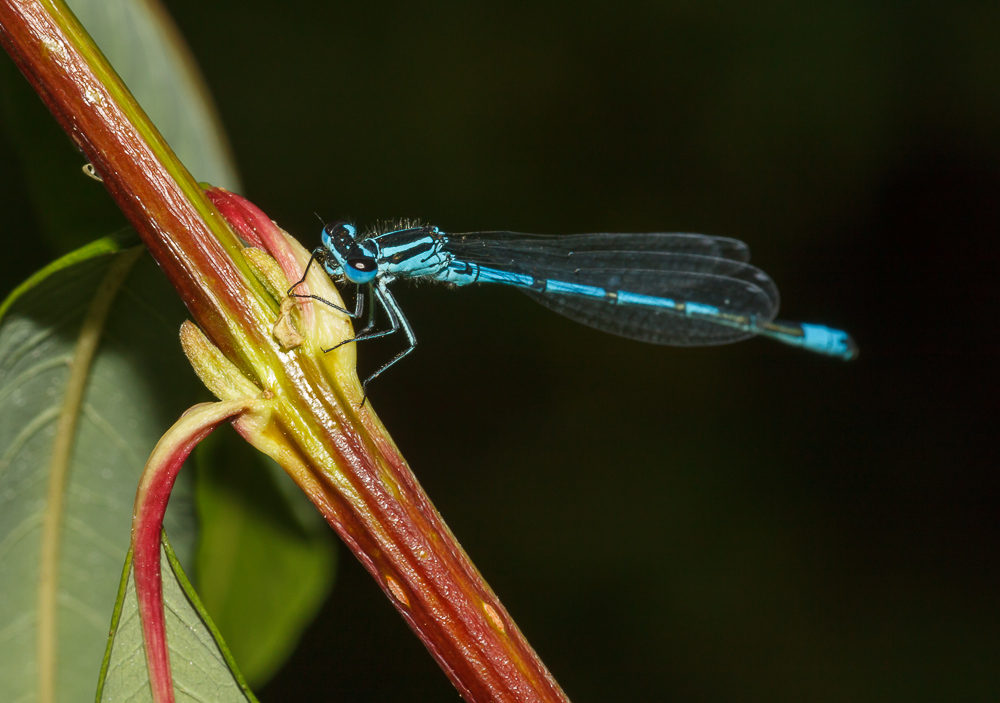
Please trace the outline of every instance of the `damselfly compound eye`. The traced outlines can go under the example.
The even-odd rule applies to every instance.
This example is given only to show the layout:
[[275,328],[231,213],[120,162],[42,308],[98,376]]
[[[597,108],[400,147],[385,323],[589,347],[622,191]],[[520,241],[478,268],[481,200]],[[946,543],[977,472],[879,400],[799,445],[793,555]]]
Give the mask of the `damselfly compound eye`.
[[358,284],[366,284],[372,281],[376,276],[378,272],[378,266],[375,258],[368,256],[349,256],[346,260],[343,268],[344,274],[351,282]]
[[364,273],[375,271],[377,267],[377,265],[374,259],[370,257],[365,257],[363,258],[352,258],[347,260],[347,264],[355,270]]

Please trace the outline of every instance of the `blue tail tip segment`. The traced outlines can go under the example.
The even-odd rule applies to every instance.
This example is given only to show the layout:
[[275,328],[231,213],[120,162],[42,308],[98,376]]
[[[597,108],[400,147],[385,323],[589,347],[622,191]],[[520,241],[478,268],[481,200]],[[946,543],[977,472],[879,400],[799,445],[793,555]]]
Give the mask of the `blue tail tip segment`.
[[847,332],[820,325],[803,323],[799,325],[803,332],[800,344],[805,348],[815,352],[839,358],[845,361],[851,360],[857,357],[859,352],[857,345]]

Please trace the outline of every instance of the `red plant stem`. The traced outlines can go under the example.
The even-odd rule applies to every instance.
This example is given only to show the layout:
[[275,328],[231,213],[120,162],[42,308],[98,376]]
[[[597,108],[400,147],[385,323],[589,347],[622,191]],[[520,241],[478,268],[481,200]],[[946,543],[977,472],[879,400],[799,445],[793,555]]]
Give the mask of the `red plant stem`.
[[[353,464],[334,488],[326,475],[317,476],[306,472],[289,472],[391,599],[390,600],[467,701],[479,703],[490,701],[513,703],[535,702],[568,703],[567,698],[452,534],[406,464],[390,442],[356,433],[347,425],[338,440],[340,461]],[[344,497],[353,493],[360,499],[354,503]],[[376,421],[370,416],[362,421],[371,427]]]
[[324,365],[308,354],[282,349],[269,332],[275,318],[266,293],[243,263],[239,242],[155,130],[67,8],[56,0],[0,0],[0,42],[89,160],[211,341],[271,400],[271,415],[263,428],[241,430],[255,445],[292,445],[281,457],[282,463],[374,577],[469,703],[542,701],[552,703],[568,700],[465,554],[370,410],[358,410],[342,389],[331,386]]

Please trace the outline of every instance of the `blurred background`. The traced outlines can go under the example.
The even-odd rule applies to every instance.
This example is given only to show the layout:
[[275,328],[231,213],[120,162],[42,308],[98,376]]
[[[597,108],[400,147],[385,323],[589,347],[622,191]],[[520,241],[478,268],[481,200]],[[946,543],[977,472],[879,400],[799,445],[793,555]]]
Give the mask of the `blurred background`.
[[[417,217],[449,231],[504,229],[536,233],[689,231],[743,238],[783,293],[782,316],[851,330],[862,352],[848,365],[757,339],[720,348],[674,349],[621,340],[568,321],[510,290],[396,286],[395,292],[422,342],[416,352],[370,388],[374,406],[446,520],[573,701],[983,701],[1000,699],[1000,476],[997,472],[1000,212],[1000,4],[983,2],[769,2],[747,3],[537,1],[497,4],[449,1],[360,3],[168,0],[167,5],[205,74],[241,169],[247,196],[311,248],[319,243],[319,216],[367,225],[386,218]],[[286,668],[260,692],[261,701],[446,701],[458,696],[367,574],[344,550],[334,591]],[[35,226],[12,143],[0,142],[3,221],[27,243]],[[8,241],[0,269],[3,293],[49,259],[51,253]],[[364,346],[360,364],[372,370],[398,347]]]

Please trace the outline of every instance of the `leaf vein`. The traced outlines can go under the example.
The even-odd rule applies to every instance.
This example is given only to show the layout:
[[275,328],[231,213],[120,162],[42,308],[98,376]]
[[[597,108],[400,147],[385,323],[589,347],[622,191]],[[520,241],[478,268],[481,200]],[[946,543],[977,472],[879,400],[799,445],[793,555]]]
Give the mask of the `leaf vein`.
[[79,615],[87,622],[99,631],[105,631],[107,624],[107,618],[105,613],[99,611],[94,607],[75,597],[69,592],[64,589],[60,589],[59,594],[59,603],[68,610]]
[[33,609],[22,612],[21,616],[12,621],[9,625],[0,630],[0,646],[5,644],[30,627],[36,619],[37,610]]
[[61,405],[56,404],[39,413],[26,425],[18,433],[11,442],[4,454],[0,456],[0,479],[4,474],[6,469],[27,441],[38,431],[57,418],[61,410]]
[[144,466],[145,461],[122,436],[117,430],[92,404],[84,402],[83,407],[83,415],[109,440],[127,457],[127,461],[130,465]]
[[43,515],[40,511],[29,515],[11,530],[8,533],[0,543],[0,564],[12,548],[34,530],[40,528],[43,521]]
[[8,396],[29,381],[34,379],[41,375],[42,373],[61,366],[68,368],[72,358],[72,354],[67,353],[54,356],[31,366],[26,369],[16,377],[4,382],[2,389],[0,389],[0,404],[3,404]]

